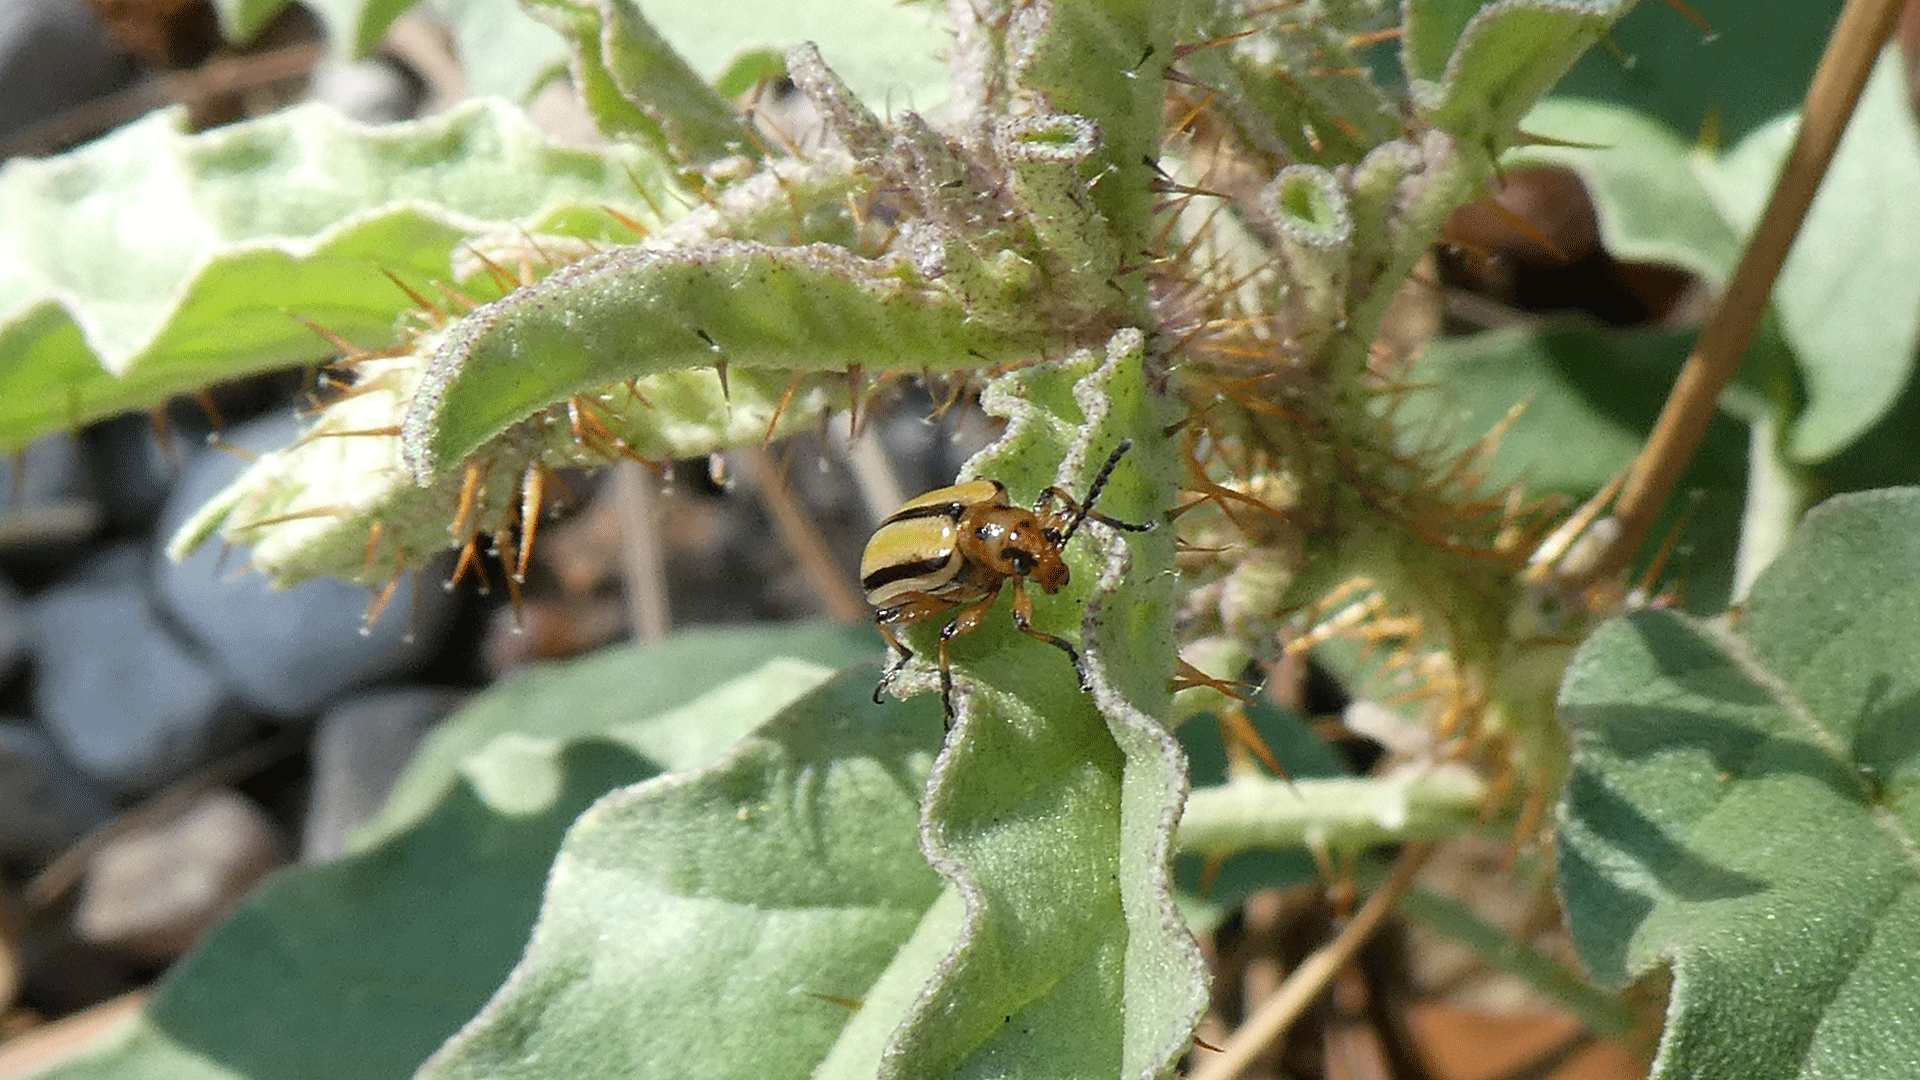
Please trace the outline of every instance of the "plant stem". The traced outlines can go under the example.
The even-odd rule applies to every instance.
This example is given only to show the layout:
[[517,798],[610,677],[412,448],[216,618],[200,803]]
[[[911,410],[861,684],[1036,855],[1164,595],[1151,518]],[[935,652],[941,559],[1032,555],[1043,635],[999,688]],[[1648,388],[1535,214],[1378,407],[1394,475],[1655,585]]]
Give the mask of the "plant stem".
[[1258,848],[1284,848],[1306,843],[1347,850],[1414,839],[1456,837],[1480,822],[1486,795],[1483,782],[1459,768],[1438,767],[1424,773],[1381,778],[1306,779],[1291,782],[1252,776],[1238,777],[1223,785],[1193,791],[1179,827],[1178,843],[1183,850],[1218,854]]
[[1352,920],[1333,939],[1305,959],[1272,996],[1263,1001],[1254,1014],[1236,1030],[1217,1056],[1206,1057],[1191,1073],[1188,1080],[1233,1080],[1245,1072],[1266,1049],[1285,1034],[1291,1025],[1320,994],[1382,924],[1432,851],[1431,845],[1423,844],[1408,848],[1385,882],[1373,893]]
[[1751,423],[1747,489],[1734,570],[1733,600],[1743,601],[1756,578],[1784,547],[1811,496],[1803,471],[1785,458],[1779,420],[1769,413],[1757,416]]
[[1889,41],[1903,5],[1902,0],[1848,0],[1808,89],[1799,130],[1760,222],[1721,301],[1703,329],[1645,446],[1631,466],[1614,512],[1621,531],[1581,578],[1586,582],[1600,582],[1624,570],[1640,548],[1704,436],[1721,392],[1735,375],[1779,273],[1882,48]]

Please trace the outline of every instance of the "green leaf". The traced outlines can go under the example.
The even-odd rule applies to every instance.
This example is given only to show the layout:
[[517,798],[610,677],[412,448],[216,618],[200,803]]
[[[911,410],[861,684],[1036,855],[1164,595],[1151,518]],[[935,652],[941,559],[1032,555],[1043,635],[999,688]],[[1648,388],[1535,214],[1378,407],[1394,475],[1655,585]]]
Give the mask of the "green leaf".
[[1812,511],[1779,559],[1758,579],[1744,608],[1716,626],[1666,611],[1644,611],[1606,624],[1581,648],[1562,687],[1561,708],[1574,740],[1576,768],[1561,811],[1561,884],[1576,943],[1595,976],[1618,985],[1664,963],[1673,967],[1672,1003],[1654,1077],[1909,1077],[1920,1064],[1912,1034],[1920,977],[1911,961],[1920,943],[1920,804],[1913,799],[1920,781],[1920,658],[1911,645],[1920,605],[1920,490],[1897,489],[1836,497]]
[[[380,589],[401,574],[413,572],[444,550],[476,543],[496,543],[521,522],[541,517],[555,469],[598,466],[636,456],[652,462],[705,456],[717,450],[763,442],[807,427],[846,399],[839,387],[752,368],[733,374],[724,387],[711,371],[665,371],[607,393],[577,395],[521,424],[462,470],[443,474],[421,487],[402,461],[398,427],[420,381],[418,356],[366,359],[356,365],[354,390],[322,409],[302,436],[287,447],[263,454],[181,526],[168,551],[182,559],[216,533],[247,551],[247,565],[284,587],[325,574]],[[518,551],[502,548],[502,557],[514,563]]]
[[[1775,287],[1774,298],[1782,332],[1798,363],[1805,403],[1789,424],[1786,452],[1796,463],[1822,463],[1844,452],[1890,412],[1910,383],[1920,336],[1920,226],[1905,209],[1920,202],[1920,134],[1907,101],[1900,59],[1889,52],[1877,67]],[[1605,147],[1530,147],[1508,154],[1507,164],[1560,164],[1576,171],[1592,196],[1607,247],[1616,257],[1673,264],[1719,284],[1729,274],[1744,237],[1756,225],[1792,140],[1797,122],[1786,118],[1757,130],[1718,161],[1686,147],[1661,124],[1610,106],[1562,101],[1543,103],[1526,121],[1533,133]]]
[[1558,88],[1561,93],[1606,101],[1654,119],[1679,133],[1717,136],[1722,145],[1730,145],[1782,113],[1797,109],[1842,5],[1840,0],[1804,0],[1760,8],[1745,0],[1688,0],[1687,7],[1701,16],[1712,29],[1705,32],[1672,4],[1644,3],[1609,30],[1610,47],[1593,49],[1573,67]]
[[1515,148],[1502,160],[1505,166],[1553,165],[1570,169],[1578,176],[1592,200],[1605,247],[1616,259],[1673,266],[1701,276],[1716,287],[1725,282],[1740,254],[1742,236],[1716,204],[1711,156],[1685,143],[1661,122],[1618,106],[1564,98],[1550,98],[1539,103],[1522,124],[1527,133],[1583,146],[1529,145]]
[[[1570,321],[1532,329],[1506,329],[1432,342],[1408,375],[1421,388],[1400,400],[1392,416],[1409,451],[1448,459],[1469,453],[1475,443],[1504,426],[1491,451],[1474,459],[1489,497],[1517,482],[1535,496],[1556,492],[1583,499],[1600,490],[1634,459],[1694,341],[1692,330],[1611,329]],[[1732,589],[1731,567],[1741,532],[1749,454],[1751,412],[1733,412],[1735,403],[1756,409],[1752,394],[1730,390],[1679,486],[1682,495],[1654,529],[1655,538],[1677,540],[1661,584],[1674,586],[1690,610],[1718,610]]]
[[[658,643],[605,650],[566,664],[538,667],[494,687],[429,734],[396,784],[379,816],[352,838],[352,849],[361,851],[409,828],[458,785],[466,763],[498,740],[513,737],[568,740],[596,737],[620,728],[636,716],[667,717],[643,730],[628,728],[623,737],[640,752],[667,770],[689,769],[716,759],[743,731],[731,723],[693,722],[677,710],[728,681],[730,673],[748,670],[775,655],[835,668],[875,657],[883,645],[870,627],[799,625],[680,630]],[[553,707],[564,698],[567,708]]]
[[664,371],[763,368],[792,372],[842,371],[856,364],[870,371],[946,371],[1019,356],[1023,342],[971,321],[964,305],[942,292],[921,285],[897,262],[860,259],[825,243],[785,249],[735,240],[677,249],[623,248],[574,263],[450,325],[406,419],[402,440],[406,460],[422,483],[441,475],[512,425],[570,396]]
[[1508,0],[1480,5],[1464,0],[1409,0],[1405,7],[1403,61],[1415,103],[1428,122],[1483,152],[1496,154],[1510,144],[1521,118],[1635,0]]
[[611,137],[637,138],[681,165],[700,166],[753,149],[739,114],[673,50],[645,18],[634,0],[526,0],[527,7],[567,34],[574,44],[574,80],[602,131]]
[[318,359],[335,351],[289,314],[298,313],[351,340],[390,341],[396,316],[414,305],[381,271],[412,281],[455,279],[452,255],[463,239],[490,230],[581,221],[584,210],[603,223],[594,239],[631,234],[596,208],[614,204],[643,219],[650,216],[634,187],[641,163],[628,152],[559,149],[513,110],[476,103],[432,120],[374,129],[352,125],[324,106],[309,106],[200,135],[186,135],[181,111],[160,113],[70,154],[43,161],[15,160],[0,170],[0,449],[17,448],[39,435],[120,411],[150,408],[174,395],[265,369]]
[[1142,163],[1158,159],[1165,85],[1159,74],[1173,50],[1176,19],[1185,5],[1159,0],[1047,0],[1024,11],[1008,28],[1007,48],[1014,59],[1014,78],[1021,87],[1039,94],[1051,112],[1083,116],[1097,125],[1101,140],[1091,175],[1101,177],[1089,194],[1113,237],[1128,243],[1151,234],[1153,172]]
[[[957,888],[964,909],[955,941],[879,1059],[886,1078],[995,1074],[1058,1077],[1162,1076],[1184,1052],[1207,997],[1204,964],[1174,902],[1169,873],[1173,829],[1186,788],[1185,762],[1176,742],[1154,717],[1168,715],[1172,617],[1170,529],[1126,536],[1089,524],[1066,552],[1074,577],[1058,594],[1036,601],[1033,625],[1050,633],[1079,636],[1092,693],[1082,692],[1065,657],[1015,630],[999,609],[954,643],[956,728],[929,784],[922,830],[928,858]],[[998,478],[1022,501],[1050,483],[1078,493],[1123,433],[1136,440],[1101,497],[1100,510],[1126,520],[1152,519],[1170,504],[1175,480],[1160,404],[1145,387],[1142,335],[1127,329],[1107,349],[1019,370],[990,385],[982,403],[1009,419],[1009,436],[971,461],[966,472]],[[917,664],[893,681],[897,689],[932,689],[938,676]]]
[[[1460,454],[1520,410],[1481,465],[1486,475],[1484,491],[1494,493],[1517,481],[1532,491],[1587,495],[1609,482],[1638,451],[1693,343],[1694,331],[1658,329],[1614,330],[1569,321],[1536,329],[1505,329],[1433,341],[1408,374],[1417,389],[1395,404],[1392,416],[1410,446],[1423,447],[1442,458]],[[1737,489],[1744,484],[1747,436],[1742,424],[1724,416],[1715,419],[1686,484]]]
[[[1787,452],[1796,462],[1821,462],[1847,447],[1887,412],[1909,383],[1920,338],[1920,224],[1909,211],[1920,202],[1920,134],[1907,95],[1904,60],[1896,50],[1882,55],[1784,266],[1773,295],[1784,333],[1799,361],[1807,402],[1789,430]],[[1792,128],[1784,125],[1760,130],[1728,159],[1720,191],[1726,213],[1746,232],[1756,220],[1786,151]]]
[[682,1077],[687,1075],[691,1032],[698,1032],[699,1074],[711,1077],[807,1077],[861,1007],[863,996],[940,894],[941,883],[919,854],[915,827],[920,793],[941,732],[931,700],[910,708],[876,708],[869,699],[876,668],[863,665],[806,696],[707,769],[664,777],[610,794],[574,824],[556,861],[547,898],[526,958],[489,1006],[420,1072],[424,1080],[467,1077]]
[[[513,966],[540,904],[543,880],[564,832],[584,809],[607,791],[671,768],[704,765],[744,732],[825,681],[827,669],[780,655],[844,656],[843,631],[778,630],[692,636],[658,647],[615,650],[505,684],[446,722],[403,783],[405,805],[388,811],[386,829],[338,864],[291,869],[275,878],[171,975],[137,1022],[108,1048],[47,1074],[64,1080],[266,1080],[291,1076],[361,1080],[405,1077],[484,1003]],[[748,672],[723,683],[720,673]]]

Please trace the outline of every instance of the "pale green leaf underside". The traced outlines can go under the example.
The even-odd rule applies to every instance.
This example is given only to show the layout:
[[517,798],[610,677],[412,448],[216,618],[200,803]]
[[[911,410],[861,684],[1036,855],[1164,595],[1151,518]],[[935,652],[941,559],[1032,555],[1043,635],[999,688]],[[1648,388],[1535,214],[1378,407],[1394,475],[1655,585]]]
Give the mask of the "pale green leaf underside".
[[1414,0],[1407,4],[1403,58],[1417,105],[1429,122],[1483,152],[1498,153],[1511,141],[1521,117],[1636,0],[1503,0],[1485,5],[1454,0]]
[[[716,81],[745,55],[764,50],[778,50],[802,40],[815,40],[850,84],[867,100],[926,111],[938,106],[946,96],[946,35],[930,5],[906,5],[887,0],[732,0],[722,4],[651,0],[642,6],[647,18],[700,75]],[[431,0],[430,6],[446,19],[475,92],[519,101],[530,95],[543,80],[564,68],[569,54],[559,35],[521,10],[515,0]],[[338,50],[358,56],[370,50],[398,15],[415,6],[415,0],[308,0]],[[225,33],[237,41],[251,37],[288,4],[288,0],[216,0]]]
[[592,240],[616,239],[626,231],[597,207],[612,204],[648,216],[633,184],[643,165],[631,152],[558,148],[510,108],[477,103],[432,120],[375,130],[351,124],[324,107],[310,106],[201,135],[185,134],[180,112],[159,113],[71,154],[43,161],[17,160],[0,169],[0,449],[23,445],[37,435],[122,410],[144,408],[211,383],[327,355],[333,349],[292,316],[298,314],[346,337],[381,344],[391,339],[396,316],[414,303],[382,275],[384,269],[420,288],[430,279],[453,280],[452,254],[465,237],[507,227],[593,229]]
[[897,262],[861,259],[829,244],[783,247],[736,241],[719,241],[680,249],[623,248],[568,265],[541,281],[484,307],[449,327],[404,425],[403,444],[408,463],[423,482],[450,468],[515,423],[574,394],[665,371],[764,368],[792,372],[831,372],[859,366],[870,372],[948,370],[1022,358],[1029,345],[972,322],[959,299],[916,283],[910,270]]
[[1911,641],[1920,619],[1920,489],[1894,489],[1835,498],[1813,511],[1727,631],[1659,610],[1609,622],[1581,649],[1562,688],[1562,710],[1576,742],[1576,768],[1562,812],[1562,887],[1576,940],[1595,975],[1618,984],[1662,963],[1672,963],[1675,988],[1655,1077],[1905,1078],[1920,1070],[1920,970],[1920,802],[1920,658]]
[[568,825],[604,792],[669,769],[698,767],[719,757],[734,739],[826,680],[829,665],[875,649],[839,628],[791,628],[680,635],[658,646],[609,650],[582,661],[540,669],[502,684],[444,723],[405,777],[383,820],[348,858],[327,866],[299,867],[275,878],[165,981],[154,1001],[113,1044],[48,1075],[68,1080],[262,1080],[291,1076],[353,1080],[406,1077],[485,1002],[515,964],[537,912],[546,873]]
[[246,552],[247,564],[283,588],[317,576],[332,576],[378,588],[395,575],[423,566],[434,556],[477,535],[484,541],[528,514],[526,477],[562,468],[601,466],[633,454],[655,461],[702,457],[719,449],[756,444],[806,428],[845,399],[837,388],[767,370],[748,369],[732,374],[724,390],[713,371],[668,370],[606,393],[582,395],[576,400],[591,413],[591,431],[582,436],[566,409],[551,410],[532,419],[471,463],[472,470],[442,474],[423,487],[403,463],[395,428],[418,381],[415,357],[364,361],[358,367],[356,393],[322,410],[304,436],[287,447],[263,455],[183,524],[168,549],[181,559],[216,534]]
[[939,880],[919,854],[914,828],[922,786],[941,733],[931,700],[909,708],[878,708],[869,700],[877,668],[862,665],[809,694],[707,769],[665,776],[608,795],[574,824],[555,864],[542,913],[526,958],[487,1008],[422,1071],[421,1077],[578,1078],[807,1077],[861,1007],[860,1001],[941,892]]
[[[1091,525],[1067,552],[1075,577],[1059,595],[1037,599],[1035,625],[1081,640],[1095,693],[1081,692],[1063,655],[1013,631],[1003,607],[955,645],[958,725],[929,785],[923,832],[928,856],[958,889],[959,927],[939,910],[941,932],[957,936],[945,955],[929,929],[909,962],[925,990],[916,1002],[901,994],[887,998],[895,1008],[911,1005],[880,1059],[881,1077],[985,1076],[1158,1077],[1182,1054],[1206,999],[1206,975],[1190,933],[1174,908],[1168,871],[1173,825],[1186,790],[1185,758],[1152,716],[1166,716],[1167,623],[1172,612],[1164,575],[1144,569],[1170,562],[1166,530],[1119,539]],[[1001,478],[1021,502],[1052,482],[1078,493],[1124,431],[1139,440],[1102,497],[1103,511],[1134,520],[1152,519],[1171,496],[1170,454],[1150,435],[1162,426],[1141,374],[1140,335],[1123,330],[1109,350],[1020,371],[989,388],[984,404],[1010,418],[1009,436],[970,463],[967,472]],[[851,1051],[835,1060],[838,1075],[860,1075]],[[911,675],[899,682],[926,687],[936,680]],[[1076,616],[1083,601],[1093,606],[1084,623]]]

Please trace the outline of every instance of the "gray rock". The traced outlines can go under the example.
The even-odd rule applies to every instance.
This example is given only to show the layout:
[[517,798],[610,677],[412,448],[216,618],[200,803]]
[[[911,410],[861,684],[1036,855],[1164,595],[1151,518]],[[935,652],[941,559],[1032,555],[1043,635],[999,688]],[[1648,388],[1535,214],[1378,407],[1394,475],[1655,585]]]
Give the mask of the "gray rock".
[[82,445],[89,490],[100,504],[110,527],[125,534],[149,531],[161,510],[181,463],[198,445],[191,426],[170,436],[170,445],[163,448],[154,432],[152,419],[144,415],[127,414],[92,425],[84,434]]
[[[280,718],[309,715],[350,689],[406,673],[434,652],[454,610],[453,597],[431,583],[415,602],[412,581],[401,584],[381,620],[367,633],[361,627],[370,596],[368,589],[333,579],[318,579],[289,590],[273,590],[262,575],[235,571],[246,564],[245,550],[235,550],[223,560],[219,543],[210,543],[181,563],[157,557],[155,571],[161,604],[207,653],[243,702]],[[186,465],[161,517],[161,544],[195,510],[239,474],[245,464],[227,452],[201,451]],[[223,441],[246,450],[264,451],[284,446],[298,436],[298,425],[291,416],[266,418],[223,432]]]
[[462,695],[454,691],[423,687],[377,693],[354,699],[330,711],[319,723],[311,753],[313,779],[300,856],[306,862],[327,862],[345,853],[347,835],[371,819],[379,810],[425,734],[458,703]]
[[285,861],[282,844],[270,818],[253,802],[230,790],[207,791],[175,816],[128,831],[103,843],[89,861],[75,913],[76,930],[83,940],[141,960],[164,963],[179,956],[220,923],[266,874]]
[[113,48],[98,18],[82,0],[10,0],[0,6],[0,135],[9,134],[26,125],[82,103],[127,83],[133,66]]
[[150,788],[194,767],[209,751],[226,696],[220,679],[174,637],[156,615],[147,595],[148,572],[143,550],[124,546],[89,564],[75,579],[47,590],[35,600],[31,619],[36,667],[33,701],[40,722],[68,758],[94,779],[119,791]]
[[42,865],[78,838],[107,820],[112,810],[103,793],[60,756],[53,744],[42,732],[19,721],[0,719],[0,861],[21,860],[32,866]]
[[0,679],[4,678],[11,670],[15,662],[25,654],[28,642],[28,608],[8,579],[0,575]]
[[417,114],[424,97],[424,87],[393,60],[381,55],[355,61],[328,60],[314,68],[308,91],[314,99],[324,102],[348,117],[365,124],[387,124],[407,119]]
[[0,552],[39,560],[68,561],[76,550],[74,541],[92,536],[98,529],[104,516],[98,504],[85,493],[77,441],[64,433],[40,439],[14,455],[0,455]]

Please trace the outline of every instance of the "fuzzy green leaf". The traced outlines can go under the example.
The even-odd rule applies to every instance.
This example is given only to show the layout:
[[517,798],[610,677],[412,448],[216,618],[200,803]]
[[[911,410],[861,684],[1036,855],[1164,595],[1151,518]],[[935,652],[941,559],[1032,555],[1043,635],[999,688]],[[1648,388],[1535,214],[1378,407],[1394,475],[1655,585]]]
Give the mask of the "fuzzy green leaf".
[[[1392,414],[1409,453],[1467,455],[1490,433],[1503,432],[1475,460],[1483,494],[1493,496],[1515,483],[1536,496],[1554,491],[1581,500],[1600,490],[1634,459],[1694,341],[1692,331],[1607,328],[1562,322],[1530,330],[1507,329],[1436,341],[1424,352],[1408,377],[1424,389],[1406,395]],[[1685,497],[1662,518],[1653,535],[1677,540],[1664,580],[1678,583],[1690,610],[1718,610],[1732,589],[1731,569],[1742,523],[1751,435],[1734,403],[1751,404],[1751,393],[1729,392],[1679,486]]]
[[[1642,4],[1609,31],[1609,46],[1588,51],[1560,84],[1556,92],[1608,102],[1660,122],[1677,132],[1715,137],[1730,146],[1782,113],[1797,109],[1842,6],[1842,0],[1804,0],[1757,9],[1749,0],[1687,0],[1686,11],[1667,3]],[[1711,29],[1699,27],[1691,18],[1695,12]]]
[[[1906,209],[1920,203],[1920,133],[1907,102],[1899,58],[1890,51],[1877,67],[1776,284],[1774,297],[1783,333],[1797,360],[1806,401],[1788,429],[1787,452],[1796,461],[1815,464],[1837,456],[1888,414],[1909,384],[1920,339],[1920,225]],[[1574,169],[1592,194],[1608,249],[1615,257],[1669,263],[1721,282],[1730,272],[1741,241],[1758,220],[1797,126],[1791,117],[1761,128],[1719,160],[1686,147],[1659,123],[1608,106],[1552,101],[1537,109],[1526,122],[1532,132],[1601,147],[1529,147],[1507,155],[1507,164],[1554,163]]]
[[756,724],[825,681],[827,669],[791,657],[838,663],[852,653],[874,654],[840,628],[737,631],[684,636],[657,647],[623,648],[507,682],[447,721],[402,783],[404,805],[388,809],[386,828],[340,863],[292,869],[274,879],[168,979],[141,1018],[110,1046],[47,1074],[64,1080],[263,1080],[293,1076],[361,1080],[405,1077],[480,1007],[511,970],[539,907],[543,881],[566,828],[605,791],[663,771],[703,766]]
[[1721,626],[1650,610],[1605,624],[1581,649],[1562,688],[1561,707],[1576,748],[1576,769],[1562,810],[1560,882],[1581,956],[1599,978],[1617,985],[1665,962],[1674,972],[1668,1025],[1654,1070],[1656,1080],[1684,1077],[1904,1079],[1920,1069],[1920,973],[1911,961],[1920,944],[1920,722],[1920,657],[1911,646],[1920,611],[1920,489],[1894,489],[1835,498],[1811,512],[1780,558],[1756,581],[1745,608]]
[[487,539],[543,510],[542,484],[553,469],[598,466],[633,457],[659,461],[705,456],[717,450],[760,443],[808,427],[846,399],[840,389],[770,371],[749,369],[732,374],[725,388],[710,371],[665,371],[609,392],[576,395],[568,407],[546,410],[518,425],[464,470],[444,473],[422,487],[405,466],[396,429],[420,382],[417,356],[360,362],[354,392],[321,410],[300,440],[262,456],[180,527],[168,550],[181,559],[215,534],[248,551],[248,565],[284,588],[316,576],[332,576],[378,588],[448,548]]
[[634,0],[526,0],[527,7],[567,34],[574,44],[574,79],[602,131],[611,136],[639,139],[680,165],[697,166],[752,149],[739,114],[671,48],[646,19]]
[[[691,769],[716,760],[745,729],[684,711],[689,703],[729,682],[729,674],[753,669],[771,657],[786,657],[835,668],[872,658],[881,642],[871,628],[799,624],[791,626],[680,630],[658,643],[607,650],[574,662],[536,668],[493,687],[431,733],[420,746],[377,817],[352,839],[353,850],[364,850],[411,827],[461,783],[466,764],[501,738],[588,739],[621,729],[628,744],[666,770]],[[641,730],[621,728],[634,716],[666,717]]]
[[[1584,495],[1599,490],[1636,455],[1693,343],[1692,331],[1656,330],[1611,331],[1597,326],[1567,323],[1530,330],[1508,329],[1434,341],[1408,375],[1420,388],[1395,405],[1393,417],[1409,443],[1443,455],[1462,454],[1520,410],[1481,462],[1489,495],[1519,481],[1530,491]],[[1724,416],[1715,420],[1686,485],[1740,489],[1744,482],[1747,435],[1743,426]]]
[[1466,0],[1410,0],[1405,9],[1403,60],[1416,104],[1427,121],[1482,152],[1497,153],[1511,142],[1521,118],[1635,0],[1500,0],[1482,5]]
[[[1156,717],[1167,715],[1171,616],[1169,529],[1122,537],[1090,523],[1068,548],[1074,579],[1057,595],[1035,600],[1035,627],[1080,640],[1093,693],[1082,693],[1065,656],[1014,630],[1002,606],[953,644],[957,727],[929,782],[922,835],[930,860],[956,886],[962,908],[949,954],[932,942],[917,954],[920,981],[933,980],[917,998],[890,998],[909,1008],[878,1061],[884,1078],[995,1074],[1057,1077],[1153,1077],[1163,1075],[1184,1050],[1206,1000],[1205,968],[1174,902],[1169,876],[1172,829],[1187,787],[1184,755]],[[1141,335],[1123,330],[1104,356],[1089,354],[1016,372],[990,387],[983,404],[1010,417],[1010,435],[970,463],[967,472],[999,478],[1022,500],[1050,483],[1083,493],[1090,473],[1124,434],[1137,440],[1100,499],[1101,510],[1125,520],[1153,519],[1169,504],[1175,480],[1157,405],[1144,383]],[[895,681],[896,689],[932,689],[939,679],[920,662]]]
[[1146,164],[1158,158],[1165,85],[1159,74],[1170,57],[1183,4],[1161,0],[1045,0],[1022,10],[1009,28],[1007,46],[1014,61],[1016,82],[1040,95],[1052,112],[1082,116],[1095,123],[1102,139],[1089,175],[1100,177],[1087,196],[1105,218],[1112,236],[1123,243],[1150,235],[1153,174]]
[[588,236],[602,241],[632,235],[597,207],[614,204],[643,219],[650,215],[633,188],[642,164],[631,153],[557,148],[512,110],[479,103],[431,120],[371,130],[345,121],[326,107],[310,106],[200,135],[184,134],[184,113],[162,112],[59,159],[8,162],[0,175],[0,449],[17,448],[40,434],[120,411],[150,408],[172,396],[264,369],[323,358],[335,350],[289,314],[300,314],[348,338],[384,343],[412,301],[381,274],[385,270],[414,283],[456,279],[452,257],[463,239],[493,229],[597,226]]
[[1741,235],[1719,210],[1710,181],[1713,165],[1708,155],[1684,142],[1659,122],[1615,105],[1550,97],[1528,114],[1523,128],[1530,134],[1583,146],[1530,145],[1512,149],[1502,161],[1508,168],[1553,164],[1576,172],[1593,202],[1606,250],[1617,259],[1674,266],[1698,275],[1717,286],[1727,279],[1740,253]]
[[402,445],[409,465],[424,483],[440,476],[508,427],[570,396],[665,371],[764,368],[790,372],[832,372],[858,365],[869,371],[943,371],[1018,358],[1025,341],[970,322],[964,305],[943,293],[922,286],[898,263],[860,259],[828,244],[781,248],[746,242],[725,241],[674,250],[627,247],[575,263],[451,325],[406,419]]
[[[1799,462],[1821,462],[1848,446],[1890,409],[1913,375],[1915,351],[1920,347],[1920,223],[1909,210],[1920,203],[1920,133],[1907,96],[1904,62],[1896,49],[1881,56],[1773,290],[1784,334],[1800,362],[1807,404],[1788,432],[1788,453]],[[1791,140],[1794,123],[1786,121],[1760,129],[1725,160],[1716,190],[1724,209],[1743,234],[1756,222]]]
[[942,891],[918,852],[914,827],[921,789],[941,732],[932,701],[910,709],[877,709],[869,699],[876,668],[862,665],[807,696],[710,767],[615,791],[579,819],[561,849],[532,944],[519,968],[487,1008],[421,1071],[423,1080],[475,1077],[684,1077],[695,1054],[700,1076],[806,1078],[861,1006],[862,997]]

